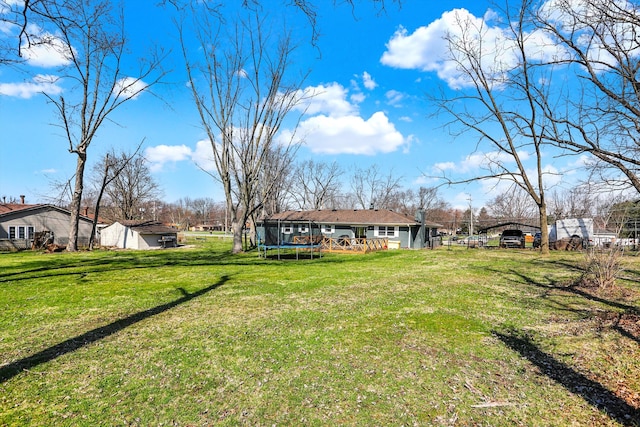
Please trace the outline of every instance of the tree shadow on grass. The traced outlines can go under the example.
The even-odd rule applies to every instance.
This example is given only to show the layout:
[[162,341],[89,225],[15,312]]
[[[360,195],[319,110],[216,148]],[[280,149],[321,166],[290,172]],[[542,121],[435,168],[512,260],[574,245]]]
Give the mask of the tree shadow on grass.
[[253,262],[245,257],[234,256],[230,253],[224,252],[214,253],[203,251],[182,251],[178,250],[173,252],[165,251],[139,251],[133,254],[117,253],[107,256],[100,256],[80,259],[74,258],[65,253],[49,259],[45,257],[37,260],[20,264],[20,268],[10,272],[3,271],[0,275],[0,283],[7,282],[14,282],[59,276],[71,276],[117,270],[127,270],[177,266],[193,266],[248,265]]
[[632,406],[599,383],[592,380],[541,350],[525,335],[516,331],[511,330],[506,332],[493,331],[494,336],[501,340],[506,346],[517,352],[534,365],[545,375],[576,395],[580,396],[591,405],[603,411],[612,419],[623,425],[634,426],[640,426],[640,410]]
[[578,286],[577,282],[573,282],[568,284],[564,284],[550,279],[548,283],[544,283],[514,270],[509,271],[522,279],[524,283],[543,289],[550,290],[558,290],[574,294],[584,298],[587,300],[597,302],[610,307],[621,310],[627,313],[636,315],[640,314],[640,310],[635,306],[606,299],[588,292]]
[[520,278],[525,284],[530,285],[545,291],[541,298],[547,299],[553,291],[558,291],[579,296],[589,301],[596,302],[611,309],[595,312],[589,308],[580,309],[556,301],[555,304],[562,307],[563,310],[579,313],[586,317],[592,317],[597,316],[599,321],[602,325],[606,325],[621,335],[640,344],[640,329],[635,325],[640,317],[640,309],[635,306],[616,301],[610,300],[594,294],[580,287],[577,281],[571,282],[567,284],[558,282],[552,279],[548,279],[548,284],[511,269],[510,273]]
[[[257,252],[248,252],[241,254],[233,254],[229,251],[215,252],[204,250],[164,250],[125,252],[114,252],[106,255],[98,253],[95,257],[90,257],[79,259],[71,256],[67,253],[58,254],[49,258],[43,256],[37,260],[24,262],[13,271],[0,271],[0,285],[4,283],[14,283],[52,277],[76,276],[83,277],[93,273],[101,273],[113,271],[136,270],[178,266],[183,267],[236,266],[252,266],[261,265],[278,266],[277,262],[272,259],[266,259],[256,256]],[[313,263],[334,264],[359,263],[370,262],[375,254],[359,255],[327,256],[323,253],[323,257],[313,257]]]
[[146,319],[169,310],[203,295],[225,284],[230,278],[225,275],[220,278],[217,282],[198,291],[190,293],[180,287],[180,291],[184,294],[181,298],[131,315],[67,340],[43,350],[30,356],[16,361],[4,366],[0,367],[0,384],[5,382],[16,376],[25,370],[28,370],[44,363],[48,362],[112,335],[125,329],[126,328]]

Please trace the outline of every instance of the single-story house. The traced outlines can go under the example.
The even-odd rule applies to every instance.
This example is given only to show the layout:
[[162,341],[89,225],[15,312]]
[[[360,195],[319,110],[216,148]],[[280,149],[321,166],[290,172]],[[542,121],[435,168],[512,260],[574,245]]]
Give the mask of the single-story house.
[[326,209],[305,211],[287,211],[275,214],[265,218],[258,222],[257,227],[258,240],[260,244],[271,245],[284,245],[293,243],[295,237],[306,237],[316,241],[320,238],[345,239],[366,239],[387,238],[389,248],[407,248],[416,249],[429,248],[439,245],[440,240],[437,229],[442,225],[426,221],[424,212],[419,210],[414,218],[391,210],[365,209],[342,210]]
[[100,238],[101,246],[108,247],[116,247],[124,249],[144,249],[173,247],[177,246],[177,230],[173,228],[156,221],[124,221],[120,222],[116,222],[102,229]]
[[[36,235],[44,236],[43,241],[66,247],[68,240],[71,214],[69,210],[48,204],[25,204],[22,196],[22,203],[0,204],[0,250],[30,249]],[[92,229],[92,219],[84,215],[79,216],[78,243],[80,247],[88,245]]]

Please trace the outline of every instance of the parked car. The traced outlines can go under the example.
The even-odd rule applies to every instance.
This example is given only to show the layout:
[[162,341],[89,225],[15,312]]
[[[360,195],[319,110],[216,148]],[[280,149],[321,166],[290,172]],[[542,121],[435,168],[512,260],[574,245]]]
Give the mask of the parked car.
[[533,241],[533,248],[539,248],[541,245],[541,236],[542,236],[541,232],[536,232],[538,233],[535,233]]
[[476,247],[483,246],[483,241],[478,238],[478,236],[470,236],[457,240],[458,244],[462,245],[466,245],[470,247]]
[[503,231],[503,232],[500,238],[500,248],[525,248],[525,238],[524,233],[520,230],[511,229]]

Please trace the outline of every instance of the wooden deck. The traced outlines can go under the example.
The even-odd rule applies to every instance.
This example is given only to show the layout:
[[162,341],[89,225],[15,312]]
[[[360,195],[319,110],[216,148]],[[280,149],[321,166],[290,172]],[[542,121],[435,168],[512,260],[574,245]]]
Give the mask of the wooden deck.
[[326,237],[321,240],[322,251],[348,253],[367,253],[375,251],[384,250],[388,249],[388,238],[375,238],[371,239],[361,238],[328,238]]

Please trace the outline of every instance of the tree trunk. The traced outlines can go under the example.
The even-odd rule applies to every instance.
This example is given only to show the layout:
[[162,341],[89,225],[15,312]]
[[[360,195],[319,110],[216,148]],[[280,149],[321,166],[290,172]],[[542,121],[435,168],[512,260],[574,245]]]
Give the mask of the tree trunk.
[[540,219],[541,242],[540,247],[540,253],[543,255],[548,255],[550,251],[549,244],[548,220],[547,215],[547,208],[546,203],[543,202],[539,207]]
[[234,217],[231,224],[233,235],[233,240],[232,253],[235,254],[239,253],[243,251],[242,237],[243,231],[243,225],[241,221]]
[[95,205],[94,214],[94,218],[92,224],[92,229],[89,242],[89,249],[91,252],[94,248],[95,235],[97,230],[97,225],[99,213],[99,209],[102,197],[103,197],[104,191],[108,183],[108,176],[110,164],[109,163],[109,154],[107,154],[104,161],[105,165],[103,175],[103,179],[101,184],[100,189]]
[[67,246],[67,251],[73,252],[78,250],[78,238],[79,220],[83,189],[85,163],[86,163],[86,152],[78,152],[77,163],[75,177],[75,186],[70,208],[71,212],[70,221],[69,238]]

